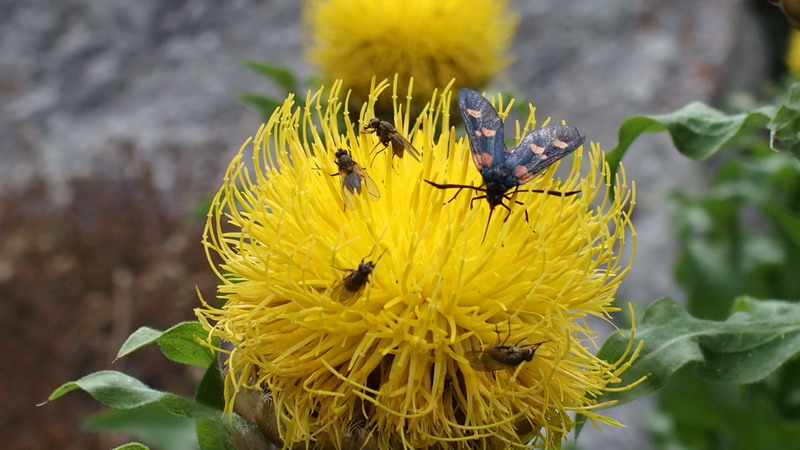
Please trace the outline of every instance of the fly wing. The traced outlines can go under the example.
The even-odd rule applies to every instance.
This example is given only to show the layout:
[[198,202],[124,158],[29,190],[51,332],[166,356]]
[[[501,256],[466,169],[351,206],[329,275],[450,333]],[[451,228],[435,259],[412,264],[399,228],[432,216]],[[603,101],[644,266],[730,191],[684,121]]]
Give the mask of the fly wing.
[[464,356],[469,362],[472,368],[477,371],[494,371],[508,368],[511,367],[493,358],[489,351],[473,350],[465,352]]
[[485,167],[504,162],[507,155],[504,141],[504,132],[503,123],[495,109],[488,100],[479,93],[469,89],[462,89],[458,95],[458,102],[469,140],[474,163],[479,170]]
[[529,132],[523,139],[518,146],[510,152],[506,162],[518,179],[519,184],[523,184],[529,181],[536,175],[540,173],[560,159],[570,154],[583,144],[585,137],[581,135],[575,127],[565,126],[549,126]]
[[[376,183],[373,181],[364,168],[357,164],[355,164],[353,169],[353,173],[358,175],[359,179],[363,181],[368,195],[371,200],[375,201],[379,200],[381,196],[380,191]],[[358,192],[361,193],[361,187],[359,183]]]
[[345,305],[349,305],[355,302],[355,301],[363,291],[365,285],[363,285],[358,289],[354,291],[348,290],[347,287],[349,279],[353,276],[353,272],[351,271],[335,284],[331,293],[331,298],[336,301]]
[[341,181],[341,188],[344,204],[347,209],[357,209],[357,203],[355,198],[356,194],[360,194],[361,190],[361,184],[362,176],[354,170],[350,172],[344,170],[340,170],[339,174]]
[[392,147],[393,153],[402,158],[403,150],[408,150],[409,154],[415,159],[420,162],[421,158],[421,153],[405,138],[402,135],[395,131],[391,136]]

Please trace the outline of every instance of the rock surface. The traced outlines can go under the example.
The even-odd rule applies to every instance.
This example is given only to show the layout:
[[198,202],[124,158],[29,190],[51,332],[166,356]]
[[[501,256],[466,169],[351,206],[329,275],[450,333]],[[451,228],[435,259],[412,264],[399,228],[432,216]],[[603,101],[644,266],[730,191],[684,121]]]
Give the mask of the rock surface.
[[[211,295],[214,283],[199,246],[198,220],[186,221],[187,215],[219,186],[222,171],[243,140],[256,131],[261,118],[234,97],[240,91],[275,93],[274,88],[240,65],[241,59],[252,58],[288,66],[303,79],[312,72],[303,58],[300,2],[274,0],[105,2],[100,0],[26,1],[4,0],[0,17],[0,194],[4,240],[0,247],[0,289],[5,295],[0,311],[6,362],[14,361],[14,370],[4,370],[0,432],[12,438],[8,448],[108,448],[110,441],[78,430],[84,412],[98,409],[92,400],[75,395],[38,409],[32,407],[61,383],[107,367],[123,338],[140,325],[164,328],[180,320],[191,319],[195,284]],[[630,114],[668,112],[692,100],[715,101],[732,89],[754,89],[768,76],[774,54],[758,20],[773,11],[754,13],[744,0],[579,1],[567,4],[553,0],[516,3],[523,17],[514,46],[517,61],[495,85],[512,86],[536,105],[539,113],[568,121],[606,149],[614,147],[619,123]],[[705,182],[704,166],[676,154],[665,135],[641,138],[625,160],[629,178],[638,181],[637,210],[634,219],[640,240],[637,262],[619,294],[641,304],[663,295],[681,296],[670,276],[675,247],[669,227],[670,206],[665,196],[672,190],[699,187]],[[644,449],[643,401],[611,413],[630,427],[599,434],[587,426],[579,444],[583,448]],[[161,360],[153,351],[134,372],[159,388],[176,388],[193,375],[159,366]]]

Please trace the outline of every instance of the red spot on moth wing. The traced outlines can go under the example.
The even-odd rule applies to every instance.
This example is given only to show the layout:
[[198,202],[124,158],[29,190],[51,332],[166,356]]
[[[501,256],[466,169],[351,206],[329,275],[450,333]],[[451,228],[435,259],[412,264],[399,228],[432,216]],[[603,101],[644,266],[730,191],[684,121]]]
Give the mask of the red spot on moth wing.
[[478,137],[482,137],[482,134],[480,130],[474,130],[474,134]]
[[568,144],[562,140],[556,139],[553,141],[553,145],[559,148],[563,149],[568,147]]
[[533,176],[530,172],[526,166],[521,165],[517,165],[514,169],[514,175],[518,180],[519,184],[523,184],[527,182],[533,178]]
[[496,130],[492,130],[485,127],[484,126],[481,130],[483,134],[484,135],[488,137],[492,137],[496,135]]
[[531,144],[530,146],[530,150],[535,154],[537,155],[541,155],[544,153],[545,149],[544,147],[539,146],[535,144]]
[[480,155],[476,153],[472,153],[473,162],[478,169],[482,168],[482,159]]
[[468,114],[469,115],[475,118],[480,118],[482,115],[480,111],[472,109],[466,109],[466,110]]
[[473,159],[474,163],[478,169],[488,166],[492,164],[493,158],[491,154],[485,152],[483,153],[473,153]]

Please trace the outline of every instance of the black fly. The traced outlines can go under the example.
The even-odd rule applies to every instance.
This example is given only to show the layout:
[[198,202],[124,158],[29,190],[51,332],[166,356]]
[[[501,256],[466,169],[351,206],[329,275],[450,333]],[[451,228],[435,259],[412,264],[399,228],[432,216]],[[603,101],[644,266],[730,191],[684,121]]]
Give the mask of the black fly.
[[[505,344],[511,334],[510,321],[508,335],[505,340],[484,350],[473,350],[465,352],[465,356],[474,370],[481,371],[492,371],[516,367],[523,362],[532,360],[536,351],[544,342],[523,346],[507,346]],[[495,331],[498,335],[499,341],[499,332],[496,327]]]
[[391,142],[391,147],[393,155],[402,158],[407,149],[413,158],[419,161],[421,154],[407,139],[402,136],[390,122],[381,120],[377,118],[372,118],[364,127],[365,133],[374,133],[378,138],[380,143],[375,146],[382,144],[386,148]]
[[345,209],[356,209],[357,205],[355,196],[362,193],[362,181],[370,200],[380,200],[380,191],[374,181],[370,178],[365,169],[353,160],[350,151],[343,149],[338,149],[335,154],[335,162],[339,169],[337,173],[331,174],[331,176],[339,176],[341,181],[341,187],[344,205]]
[[363,292],[369,279],[370,274],[373,272],[378,262],[383,255],[382,253],[376,261],[365,261],[366,257],[362,259],[358,266],[354,269],[344,269],[347,273],[333,288],[331,295],[333,299],[345,305],[349,305],[356,301]]

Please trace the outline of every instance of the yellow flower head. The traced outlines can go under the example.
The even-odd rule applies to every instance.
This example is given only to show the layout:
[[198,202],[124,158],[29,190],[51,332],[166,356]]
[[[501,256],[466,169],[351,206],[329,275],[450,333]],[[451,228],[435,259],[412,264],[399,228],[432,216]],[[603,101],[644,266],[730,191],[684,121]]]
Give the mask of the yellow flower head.
[[429,98],[435,88],[446,85],[451,79],[456,78],[456,87],[480,87],[507,66],[511,59],[507,52],[519,18],[508,9],[508,0],[390,0],[375,2],[347,0],[309,0],[305,12],[309,38],[308,51],[310,60],[320,68],[322,78],[327,81],[344,80],[345,89],[352,89],[354,99],[359,102],[364,101],[369,93],[370,80],[374,75],[381,79],[399,74],[401,80],[408,80],[413,74],[417,94]]
[[[439,190],[424,181],[480,185],[467,138],[450,126],[450,89],[433,95],[418,118],[410,119],[411,96],[394,96],[396,129],[422,154],[421,159],[393,157],[391,151],[382,152],[377,135],[362,132],[374,114],[374,103],[389,85],[386,81],[375,86],[353,125],[339,84],[308,95],[305,108],[295,106],[291,95],[234,158],[209,213],[204,242],[221,282],[217,292],[226,303],[218,308],[205,303],[196,313],[213,334],[231,343],[226,382],[227,409],[232,409],[235,397],[254,391],[267,393],[283,446],[317,441],[349,449],[356,433],[371,448],[499,448],[511,446],[556,446],[573,426],[576,411],[597,422],[617,423],[597,413],[596,397],[618,380],[626,365],[601,361],[589,351],[593,332],[583,320],[588,316],[608,317],[616,288],[630,266],[621,262],[633,193],[620,173],[613,200],[608,192],[610,184],[599,148],[577,150],[566,179],[555,178],[553,167],[526,184],[525,188],[581,192],[571,197],[520,191],[513,195],[508,220],[497,212],[482,240],[489,210],[485,201],[464,192],[447,204],[454,191]],[[536,125],[532,107],[528,121],[516,124],[517,141]],[[358,187],[341,184],[352,173],[360,174]],[[511,107],[498,98],[496,105],[504,118]],[[589,173],[580,173],[582,160],[588,159]],[[497,356],[512,358],[497,366]]]

